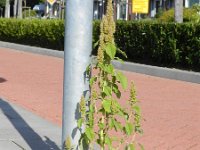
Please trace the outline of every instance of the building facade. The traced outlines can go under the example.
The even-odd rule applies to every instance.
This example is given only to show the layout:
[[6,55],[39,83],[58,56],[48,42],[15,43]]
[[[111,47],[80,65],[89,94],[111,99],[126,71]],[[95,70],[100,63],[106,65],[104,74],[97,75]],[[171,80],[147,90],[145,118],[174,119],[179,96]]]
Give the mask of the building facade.
[[[130,20],[138,18],[142,14],[133,14],[132,11],[132,0],[113,0],[114,12],[114,18],[117,20]],[[148,14],[145,14],[149,17],[155,17],[155,16],[159,11],[161,9],[167,10],[174,7],[174,0],[149,0],[149,10]],[[101,19],[106,10],[106,0],[94,0],[94,19]],[[200,4],[200,0],[184,0],[184,7],[188,8],[195,4]]]

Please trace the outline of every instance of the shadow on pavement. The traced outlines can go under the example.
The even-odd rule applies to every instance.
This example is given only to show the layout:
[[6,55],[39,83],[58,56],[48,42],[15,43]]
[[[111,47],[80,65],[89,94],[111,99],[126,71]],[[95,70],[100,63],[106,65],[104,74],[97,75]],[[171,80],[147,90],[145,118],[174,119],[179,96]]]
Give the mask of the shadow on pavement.
[[3,78],[0,77],[0,83],[6,82],[7,80]]
[[14,109],[10,104],[0,98],[0,108],[5,115],[15,128],[18,132],[23,138],[32,150],[60,150],[60,148],[54,143],[56,142],[50,141],[52,140],[45,136],[45,140],[42,140],[42,139],[29,125]]

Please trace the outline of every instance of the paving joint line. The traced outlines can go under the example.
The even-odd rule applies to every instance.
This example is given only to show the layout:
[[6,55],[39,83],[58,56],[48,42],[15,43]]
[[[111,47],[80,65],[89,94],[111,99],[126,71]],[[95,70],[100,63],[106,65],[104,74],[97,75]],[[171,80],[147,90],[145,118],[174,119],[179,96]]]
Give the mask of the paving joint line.
[[23,150],[25,150],[25,148],[24,148],[20,145],[14,141],[12,139],[11,142],[15,144],[17,146]]

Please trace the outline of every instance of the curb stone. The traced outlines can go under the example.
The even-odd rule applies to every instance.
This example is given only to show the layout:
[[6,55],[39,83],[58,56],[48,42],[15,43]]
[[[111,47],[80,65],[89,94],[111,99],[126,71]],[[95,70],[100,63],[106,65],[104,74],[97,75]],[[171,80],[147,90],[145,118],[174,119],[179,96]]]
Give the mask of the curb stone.
[[[154,76],[171,79],[189,82],[196,83],[200,84],[200,73],[198,72],[188,71],[176,69],[172,69],[168,68],[154,66],[141,64],[128,62],[121,63],[116,61],[113,61],[113,64],[117,69],[127,71],[139,73],[149,75]],[[0,41],[0,47],[8,48],[17,50],[22,51],[34,53],[44,55],[56,57],[60,58],[64,58],[64,52],[62,51],[55,50],[43,48],[36,47],[24,45],[17,44],[5,42]],[[95,62],[95,57],[92,57],[92,62]]]

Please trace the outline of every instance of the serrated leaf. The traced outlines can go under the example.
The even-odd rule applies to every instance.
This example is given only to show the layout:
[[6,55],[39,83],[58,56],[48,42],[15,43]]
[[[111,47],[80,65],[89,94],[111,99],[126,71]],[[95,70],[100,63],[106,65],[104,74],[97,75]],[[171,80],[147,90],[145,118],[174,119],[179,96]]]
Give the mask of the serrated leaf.
[[90,128],[86,128],[85,133],[85,134],[90,141],[92,141],[93,140],[95,136],[94,131]]
[[105,111],[109,113],[111,112],[111,100],[106,99],[104,100],[103,100],[102,104]]
[[112,59],[114,59],[114,58],[116,54],[116,46],[113,44],[110,43],[106,45],[105,50],[107,55]]
[[119,80],[121,84],[123,89],[125,90],[127,87],[128,82],[126,77],[122,72],[118,72],[116,75],[117,80]]
[[110,64],[104,67],[104,71],[110,74],[113,74],[114,72],[114,68],[112,64]]
[[105,86],[104,89],[104,93],[107,95],[105,96],[110,96],[111,94],[111,88],[109,86]]
[[134,125],[128,122],[127,122],[124,129],[125,129],[125,131],[127,135],[131,135],[133,133],[134,129]]

